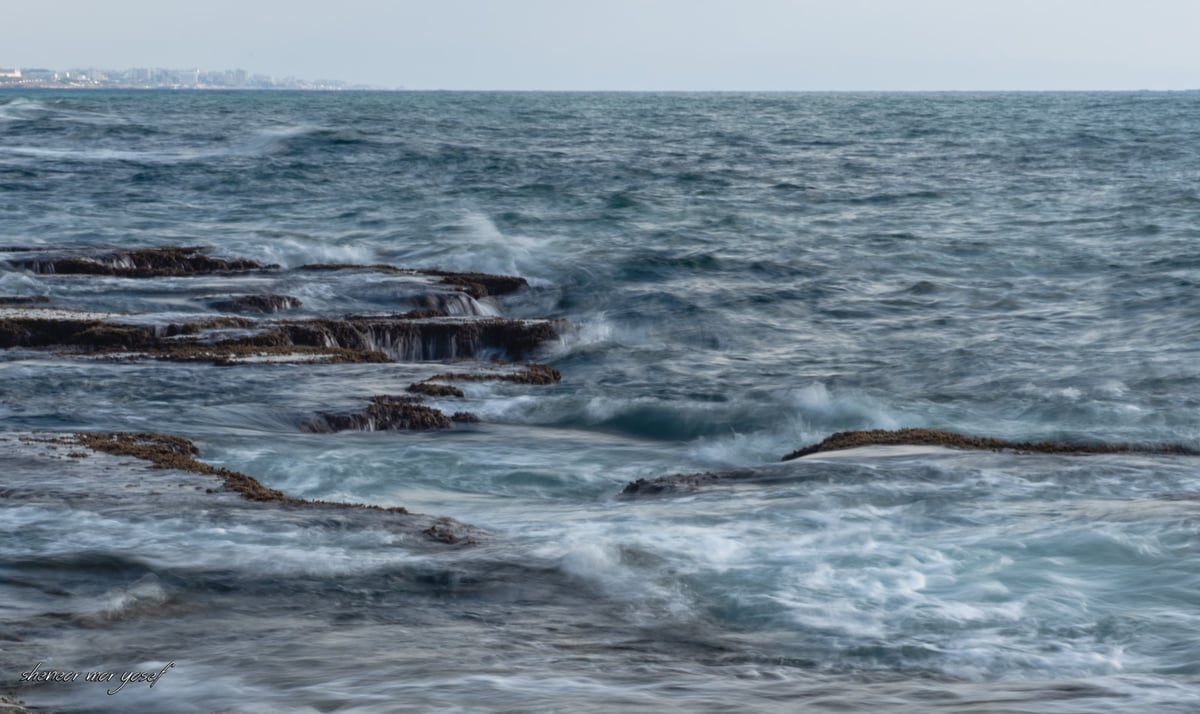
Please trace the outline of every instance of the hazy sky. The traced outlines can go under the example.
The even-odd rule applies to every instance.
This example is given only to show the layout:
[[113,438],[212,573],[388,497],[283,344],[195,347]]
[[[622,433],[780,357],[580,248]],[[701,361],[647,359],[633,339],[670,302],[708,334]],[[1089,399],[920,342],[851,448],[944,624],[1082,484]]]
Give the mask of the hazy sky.
[[186,0],[11,0],[0,10],[0,66],[126,68],[140,66],[212,69],[242,68],[254,73],[423,89],[843,90],[944,89],[1200,89],[1200,0],[591,0]]

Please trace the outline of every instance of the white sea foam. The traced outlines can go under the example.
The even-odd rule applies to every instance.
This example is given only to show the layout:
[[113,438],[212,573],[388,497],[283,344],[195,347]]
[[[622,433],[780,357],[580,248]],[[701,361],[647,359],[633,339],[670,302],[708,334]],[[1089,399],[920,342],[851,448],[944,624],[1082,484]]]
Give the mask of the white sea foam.
[[[44,281],[31,273],[6,270],[0,274],[0,293],[6,295],[25,296],[49,295],[48,287]],[[3,260],[3,254],[0,252],[0,260]]]
[[792,391],[792,403],[798,414],[805,422],[814,425],[850,425],[859,429],[895,429],[901,427],[901,421],[889,413],[885,407],[872,399],[861,395],[831,393],[823,382],[814,382],[806,386]]
[[278,237],[269,240],[237,241],[229,244],[227,250],[241,257],[249,257],[267,264],[278,264],[285,268],[295,268],[303,265],[326,263],[368,265],[381,262],[375,250],[363,243],[344,244],[331,241],[327,236],[308,236]]
[[400,254],[398,261],[406,265],[460,271],[522,276],[533,287],[547,287],[553,285],[554,270],[552,255],[557,243],[552,239],[504,233],[489,216],[480,212],[467,212],[449,226],[454,236],[453,240],[428,243],[413,241],[415,246]]

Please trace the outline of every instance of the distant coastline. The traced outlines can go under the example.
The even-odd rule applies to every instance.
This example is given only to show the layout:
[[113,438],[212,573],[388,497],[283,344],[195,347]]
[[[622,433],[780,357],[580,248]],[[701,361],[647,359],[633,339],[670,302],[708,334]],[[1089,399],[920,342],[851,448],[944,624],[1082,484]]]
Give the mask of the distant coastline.
[[260,74],[251,74],[242,69],[209,71],[197,69],[186,70],[157,68],[141,68],[114,70],[89,67],[60,70],[41,68],[0,68],[0,89],[39,89],[80,90],[95,89],[166,90],[298,90],[313,91],[376,90],[389,88],[354,84],[332,79],[308,80],[291,77],[277,78]]

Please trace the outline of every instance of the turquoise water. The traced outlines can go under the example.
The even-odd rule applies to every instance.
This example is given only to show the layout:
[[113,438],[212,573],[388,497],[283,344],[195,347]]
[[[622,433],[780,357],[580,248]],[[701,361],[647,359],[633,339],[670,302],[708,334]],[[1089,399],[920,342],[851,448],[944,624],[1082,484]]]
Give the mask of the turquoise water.
[[[411,540],[370,515],[316,516],[222,500],[200,509],[100,492],[59,496],[51,468],[8,456],[0,517],[0,682],[13,684],[35,660],[80,669],[178,663],[159,685],[108,697],[92,685],[43,684],[14,691],[51,711],[317,711],[666,710],[1193,711],[1200,707],[1200,473],[1195,458],[1139,455],[1059,456],[876,449],[778,464],[781,456],[841,430],[925,426],[1011,439],[1200,444],[1199,317],[1200,94],[361,94],[78,92],[0,94],[0,245],[18,248],[207,245],[217,254],[281,264],[268,276],[129,279],[0,272],[0,295],[46,295],[59,307],[159,314],[208,315],[203,298],[246,286],[298,296],[312,317],[389,308],[403,291],[385,274],[288,271],[311,262],[379,263],[524,275],[532,288],[479,308],[519,317],[562,317],[569,327],[538,356],[564,373],[561,385],[463,384],[467,397],[429,403],[478,413],[483,423],[442,433],[299,434],[297,422],[314,411],[344,409],[442,370],[445,364],[220,366],[87,361],[22,350],[0,354],[0,430],[162,430],[197,440],[207,461],[244,471],[294,496],[403,506],[481,526],[490,536],[477,548],[442,549]],[[622,486],[638,477],[749,468],[751,477],[672,498],[619,499]]]

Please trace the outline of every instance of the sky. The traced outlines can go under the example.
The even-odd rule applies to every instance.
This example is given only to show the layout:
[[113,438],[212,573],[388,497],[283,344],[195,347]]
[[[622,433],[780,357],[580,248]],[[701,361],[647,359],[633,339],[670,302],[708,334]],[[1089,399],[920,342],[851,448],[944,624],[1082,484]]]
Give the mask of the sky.
[[1200,89],[1200,0],[591,0],[111,0],[13,0],[0,11],[0,67],[240,69],[282,78],[333,79],[376,86],[416,89],[553,90],[728,90],[807,91],[844,90],[1009,90]]

